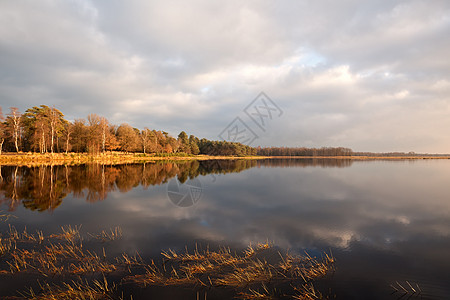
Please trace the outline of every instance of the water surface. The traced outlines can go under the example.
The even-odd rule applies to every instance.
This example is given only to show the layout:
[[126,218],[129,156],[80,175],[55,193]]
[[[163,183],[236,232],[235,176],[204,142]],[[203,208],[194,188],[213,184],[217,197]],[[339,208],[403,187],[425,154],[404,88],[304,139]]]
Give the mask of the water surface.
[[[195,161],[179,163],[154,163],[123,165],[42,166],[30,167],[1,166],[1,209],[17,217],[8,221],[18,229],[26,227],[30,231],[41,229],[48,233],[57,232],[62,225],[82,225],[84,232],[95,232],[120,226],[124,237],[106,250],[113,255],[125,251],[131,253],[138,251],[145,258],[158,257],[162,249],[182,250],[195,244],[215,246],[226,245],[238,250],[248,245],[269,240],[281,249],[301,253],[306,250],[310,253],[332,252],[336,259],[336,271],[317,285],[326,294],[339,299],[399,299],[402,295],[389,287],[396,282],[406,285],[406,281],[419,285],[422,291],[420,299],[448,299],[450,295],[450,187],[450,160],[372,161],[294,159],[284,160]],[[169,197],[174,188],[189,195],[191,202],[181,206]],[[11,295],[11,287],[0,284],[0,295]],[[4,232],[7,226],[3,221],[0,228]]]

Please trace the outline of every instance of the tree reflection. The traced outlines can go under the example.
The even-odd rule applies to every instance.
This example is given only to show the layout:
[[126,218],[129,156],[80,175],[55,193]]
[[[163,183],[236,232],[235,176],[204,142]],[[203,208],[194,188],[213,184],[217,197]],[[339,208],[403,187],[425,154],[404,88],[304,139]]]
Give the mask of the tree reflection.
[[37,211],[52,211],[58,207],[70,192],[75,198],[83,198],[89,202],[96,202],[106,199],[109,192],[116,190],[127,192],[141,184],[144,188],[165,183],[176,176],[181,183],[198,176],[213,173],[220,173],[239,172],[245,169],[255,166],[255,162],[251,163],[239,161],[230,161],[218,164],[206,161],[202,162],[196,161],[188,162],[164,163],[123,164],[119,165],[90,164],[75,166],[67,166],[44,165],[31,167],[19,166],[0,166],[0,187],[1,195],[0,204],[5,204],[9,211],[14,211],[20,203],[26,208]]
[[10,211],[14,211],[21,203],[25,208],[36,211],[52,211],[58,207],[66,196],[71,193],[76,198],[83,198],[89,202],[95,202],[105,200],[111,191],[117,190],[121,192],[127,192],[138,186],[149,187],[166,183],[172,178],[176,177],[182,183],[200,176],[215,174],[237,173],[250,168],[263,166],[270,167],[315,166],[347,167],[351,165],[351,160],[333,159],[324,160],[316,159],[282,159],[278,160],[221,160],[176,162],[156,162],[136,164],[127,164],[109,165],[97,163],[73,166],[44,165],[31,167],[19,166],[0,166],[0,204],[5,204]]

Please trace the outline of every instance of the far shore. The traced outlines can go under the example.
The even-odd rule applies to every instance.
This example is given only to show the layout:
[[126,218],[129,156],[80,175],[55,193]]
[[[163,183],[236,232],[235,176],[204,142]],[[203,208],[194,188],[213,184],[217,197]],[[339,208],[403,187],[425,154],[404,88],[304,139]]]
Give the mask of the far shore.
[[431,159],[450,159],[450,155],[425,155],[403,156],[221,156],[199,155],[179,155],[175,154],[161,155],[137,153],[109,152],[96,154],[82,153],[44,153],[46,154],[25,152],[23,153],[2,153],[0,156],[0,165],[29,165],[52,164],[56,165],[63,164],[70,164],[69,165],[90,163],[113,164],[165,161],[179,161],[202,160],[234,160],[238,159],[243,160],[280,159],[334,159],[357,160],[408,160]]
[[308,158],[309,159],[313,158],[314,159],[339,159],[362,160],[409,160],[432,159],[450,159],[450,155],[416,155],[412,156],[269,156],[266,158],[277,159],[293,159],[291,158],[300,159],[304,159]]

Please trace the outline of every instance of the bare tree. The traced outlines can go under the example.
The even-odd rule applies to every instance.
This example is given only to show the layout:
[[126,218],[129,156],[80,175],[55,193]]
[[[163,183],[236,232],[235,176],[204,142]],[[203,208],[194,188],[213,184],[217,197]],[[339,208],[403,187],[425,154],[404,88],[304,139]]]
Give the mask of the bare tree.
[[87,129],[88,127],[88,151],[94,153],[100,152],[99,151],[101,140],[101,134],[102,134],[100,125],[101,119],[97,114],[92,113],[88,115],[87,120],[88,124]]
[[66,137],[65,144],[65,153],[67,154],[69,150],[70,144],[70,135],[71,135],[73,131],[73,127],[74,127],[72,123],[68,122],[67,123],[65,126],[65,139]]
[[143,153],[146,154],[147,145],[150,133],[151,133],[149,129],[146,126],[141,132],[141,136],[143,148]]
[[54,107],[50,109],[50,117],[49,115],[51,134],[51,152],[53,155],[54,151],[54,140],[56,128],[58,120],[56,114],[55,108]]
[[[4,123],[4,118],[1,106],[0,107],[0,154],[1,156],[3,144],[5,139],[5,127],[3,121]],[[1,177],[1,172],[0,175]]]
[[109,126],[108,125],[108,120],[104,117],[100,117],[99,125],[100,127],[102,138],[102,151],[105,152],[105,147],[108,130]]
[[12,130],[12,137],[14,141],[16,152],[19,152],[19,139],[20,133],[21,119],[21,115],[17,107],[10,107],[10,112],[9,116],[12,124],[11,132]]
[[51,152],[53,155],[54,151],[55,139],[57,139],[63,129],[64,123],[66,122],[63,117],[64,117],[63,113],[54,107],[53,107],[49,109],[49,116],[48,116],[50,128],[51,136]]
[[36,133],[39,137],[39,147],[40,153],[46,153],[47,151],[47,146],[46,139],[47,129],[46,122],[44,118],[40,116],[39,115],[36,121],[36,126],[35,124],[36,128],[37,126]]

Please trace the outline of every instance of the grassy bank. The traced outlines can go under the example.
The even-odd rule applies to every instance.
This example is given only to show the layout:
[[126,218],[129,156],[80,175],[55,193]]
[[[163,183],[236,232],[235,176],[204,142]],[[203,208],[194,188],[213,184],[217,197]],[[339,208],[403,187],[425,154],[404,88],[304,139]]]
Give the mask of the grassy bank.
[[115,164],[151,161],[170,161],[203,160],[209,160],[216,159],[220,160],[233,159],[261,159],[269,157],[257,156],[215,156],[201,155],[171,154],[158,155],[152,154],[113,152],[109,152],[97,154],[81,153],[53,153],[55,154],[48,153],[44,154],[27,152],[29,153],[5,153],[0,155],[0,164],[5,165],[23,165],[46,164],[62,165],[66,164],[71,165],[90,163]]
[[59,165],[73,165],[89,163],[114,164],[119,164],[152,161],[177,161],[200,160],[223,160],[246,159],[252,160],[257,159],[343,159],[351,160],[411,160],[434,159],[450,159],[450,156],[416,155],[414,156],[220,156],[198,155],[189,155],[181,153],[169,154],[149,154],[137,153],[109,152],[97,154],[81,153],[56,153],[52,154],[48,153],[44,154],[27,152],[29,153],[4,153],[0,155],[0,165],[25,165],[29,166],[46,164]]

